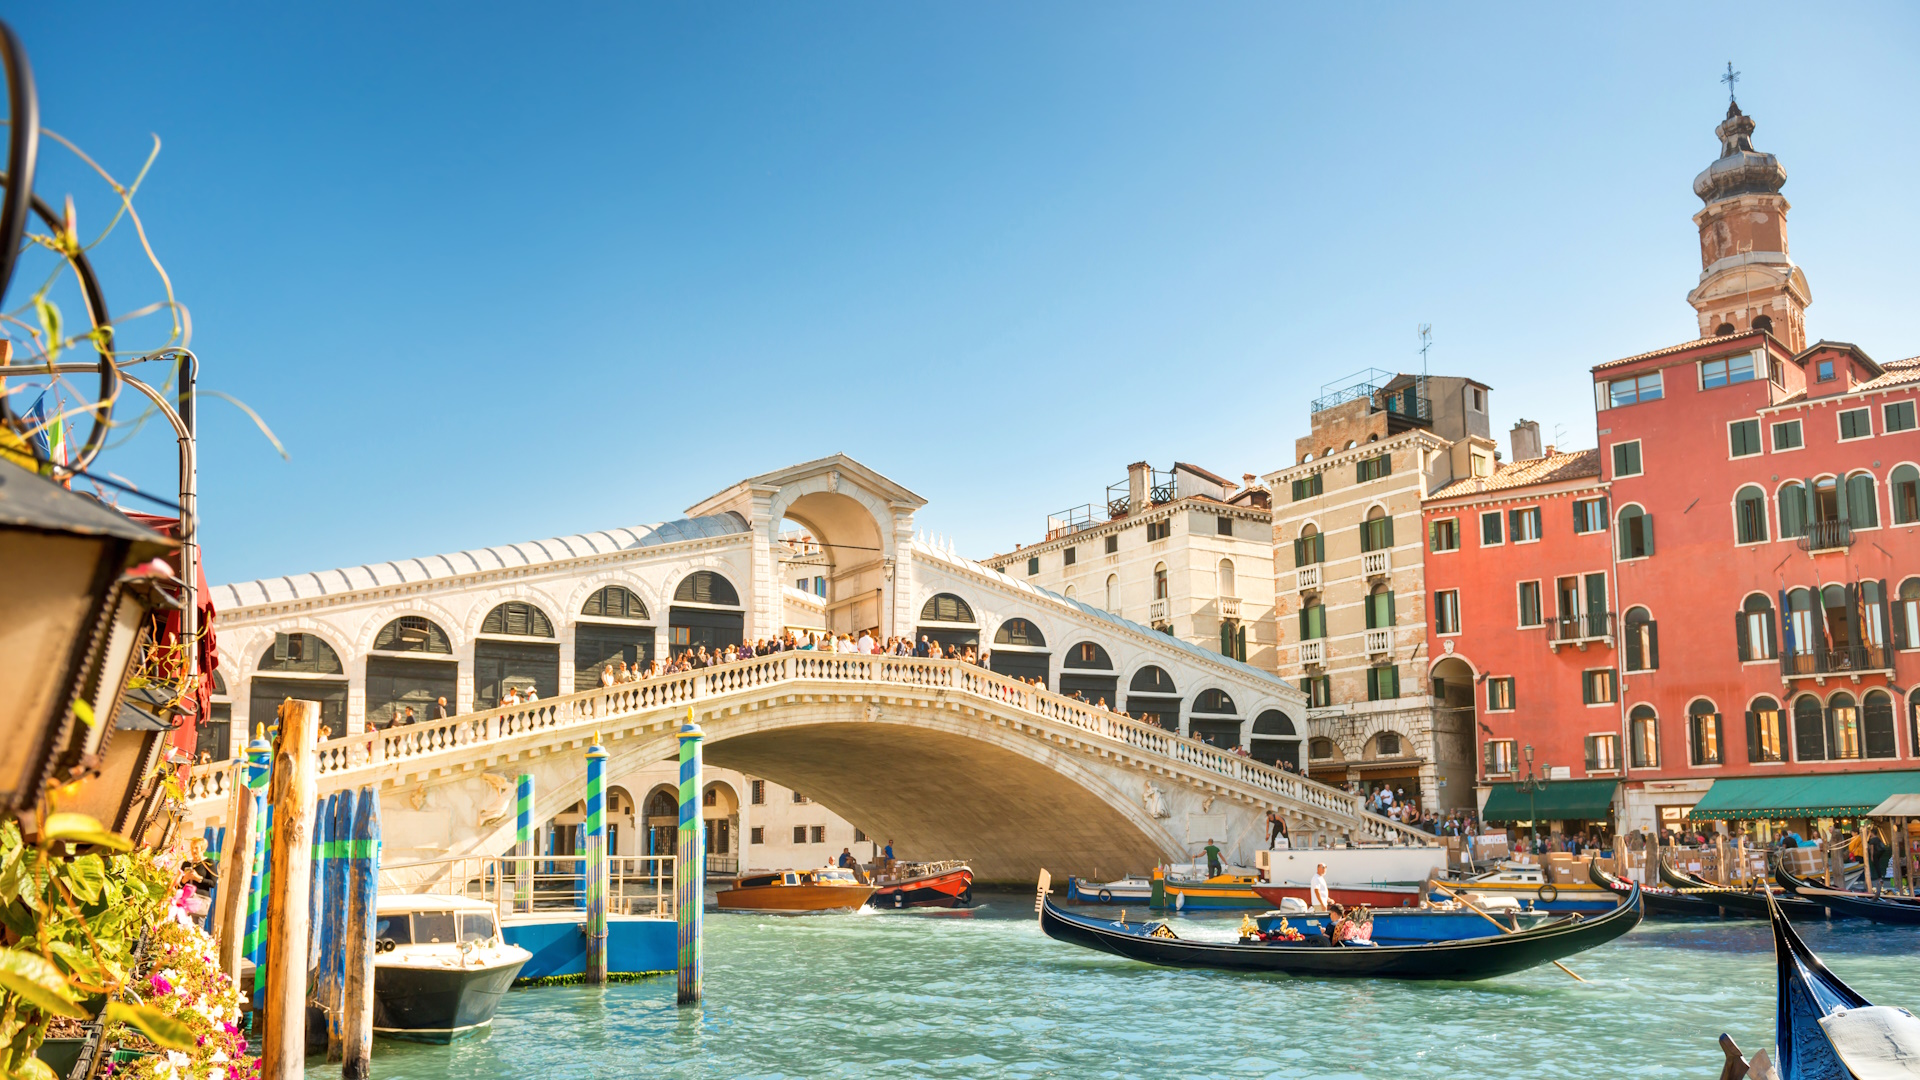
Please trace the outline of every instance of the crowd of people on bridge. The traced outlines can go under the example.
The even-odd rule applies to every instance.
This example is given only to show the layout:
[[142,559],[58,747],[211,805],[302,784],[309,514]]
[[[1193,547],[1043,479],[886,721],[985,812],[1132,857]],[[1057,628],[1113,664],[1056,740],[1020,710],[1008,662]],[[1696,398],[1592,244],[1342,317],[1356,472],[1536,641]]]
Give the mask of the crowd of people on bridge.
[[599,682],[605,687],[787,652],[809,652],[945,659],[986,666],[990,654],[975,651],[973,645],[942,644],[923,634],[916,643],[910,636],[892,635],[882,640],[873,629],[855,633],[830,634],[818,631],[788,631],[778,636],[710,648],[704,643],[666,658],[629,662],[624,659],[605,664]]

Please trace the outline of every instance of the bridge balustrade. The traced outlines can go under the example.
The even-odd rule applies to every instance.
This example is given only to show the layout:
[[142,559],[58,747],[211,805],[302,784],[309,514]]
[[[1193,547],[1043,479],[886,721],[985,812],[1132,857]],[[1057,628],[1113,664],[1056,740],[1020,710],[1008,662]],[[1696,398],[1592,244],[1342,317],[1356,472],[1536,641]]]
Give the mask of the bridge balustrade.
[[[318,773],[324,777],[456,755],[472,747],[565,728],[589,728],[606,721],[646,711],[693,704],[739,692],[788,683],[825,682],[957,691],[999,702],[1021,712],[1248,786],[1352,822],[1358,841],[1433,844],[1430,834],[1365,810],[1360,797],[1095,706],[957,660],[791,651],[430,722],[337,737],[319,745]],[[244,777],[244,761],[195,766],[186,785],[189,801],[220,800]]]

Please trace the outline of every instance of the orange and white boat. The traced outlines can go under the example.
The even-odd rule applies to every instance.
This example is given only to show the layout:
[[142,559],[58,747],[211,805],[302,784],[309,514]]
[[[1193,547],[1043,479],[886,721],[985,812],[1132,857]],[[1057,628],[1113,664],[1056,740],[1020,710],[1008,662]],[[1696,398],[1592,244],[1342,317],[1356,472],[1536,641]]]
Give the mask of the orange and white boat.
[[752,912],[782,914],[805,914],[855,911],[865,905],[875,890],[873,886],[861,884],[850,869],[822,868],[810,870],[784,870],[749,873],[735,879],[731,887],[718,893],[716,900],[717,910],[728,912]]

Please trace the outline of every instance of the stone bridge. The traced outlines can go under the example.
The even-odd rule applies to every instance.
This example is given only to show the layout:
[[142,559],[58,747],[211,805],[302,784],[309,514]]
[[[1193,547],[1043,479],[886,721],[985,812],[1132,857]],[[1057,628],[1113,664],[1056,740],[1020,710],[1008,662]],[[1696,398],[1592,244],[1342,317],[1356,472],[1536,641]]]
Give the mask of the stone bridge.
[[[536,817],[543,820],[584,797],[584,749],[597,738],[610,751],[609,774],[674,757],[678,727],[691,715],[706,733],[706,760],[812,793],[827,808],[897,841],[923,858],[968,858],[983,882],[1030,882],[1041,865],[1130,870],[1188,856],[1208,836],[1222,841],[1230,857],[1250,862],[1269,807],[1286,814],[1296,838],[1431,844],[1432,837],[1363,810],[1355,796],[1030,684],[956,661],[795,651],[411,726],[356,733],[320,745],[320,791],[375,784],[380,792],[389,860],[504,852],[513,844],[515,775],[536,776]],[[224,763],[195,768],[188,789],[193,827],[219,824],[244,765]]]

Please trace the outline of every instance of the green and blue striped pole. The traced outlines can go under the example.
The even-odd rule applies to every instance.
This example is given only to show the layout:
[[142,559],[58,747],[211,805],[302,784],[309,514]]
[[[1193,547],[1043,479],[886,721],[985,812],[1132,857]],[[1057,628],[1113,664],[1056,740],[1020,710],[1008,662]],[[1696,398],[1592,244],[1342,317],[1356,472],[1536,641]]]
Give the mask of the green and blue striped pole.
[[341,1061],[343,1031],[344,969],[348,912],[352,898],[349,892],[358,791],[347,787],[330,800],[333,812],[325,854],[327,904],[323,912],[324,925],[319,970],[317,977],[319,997],[327,1015],[327,1061]]
[[694,721],[692,707],[688,708],[687,723],[679,730],[679,795],[678,856],[676,862],[676,910],[678,946],[678,982],[677,1003],[683,1005],[699,1002],[702,992],[702,948],[704,869],[705,865],[700,803],[703,780],[701,746],[704,734]]
[[[207,842],[204,860],[209,866],[218,867],[224,856],[226,826],[216,827],[209,826],[203,831]],[[202,929],[211,934],[213,930],[218,906],[219,892],[217,884],[210,887],[208,891],[208,910],[201,923]]]
[[271,804],[266,798],[266,789],[270,772],[271,748],[266,741],[262,723],[247,750],[247,785],[255,802],[255,821],[254,850],[247,905],[247,916],[242,952],[255,967],[251,1000],[256,1003],[255,1017],[259,1017],[258,1004],[264,997],[265,976],[264,951],[264,900],[270,876],[267,870],[266,857],[268,850],[267,839],[271,831]]
[[516,846],[517,864],[516,868],[517,888],[517,902],[520,910],[532,911],[534,857],[537,853],[535,846],[534,809],[535,787],[534,778],[531,774],[523,773],[518,776],[518,812]]
[[326,946],[324,914],[332,898],[328,894],[331,878],[331,846],[333,823],[339,797],[336,793],[318,800],[315,809],[315,821],[311,832],[310,857],[307,969],[310,974],[310,987],[315,982],[324,987],[325,976],[324,955]]
[[587,750],[586,843],[585,901],[587,945],[585,963],[585,977],[588,984],[604,984],[607,979],[607,949],[608,945],[607,894],[610,874],[605,832],[604,770],[608,754],[596,734],[594,742]]

